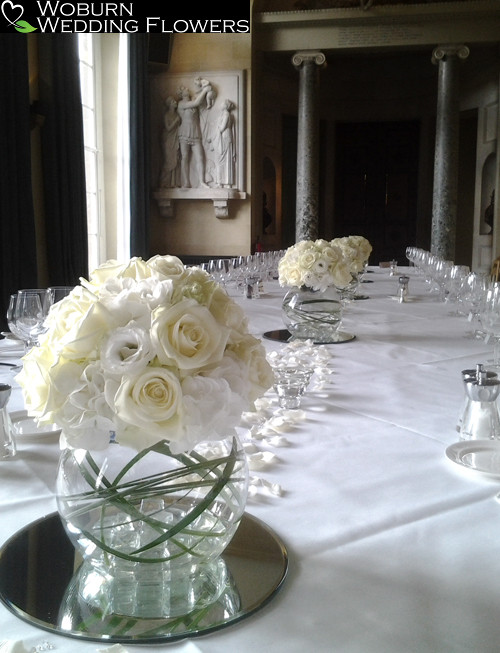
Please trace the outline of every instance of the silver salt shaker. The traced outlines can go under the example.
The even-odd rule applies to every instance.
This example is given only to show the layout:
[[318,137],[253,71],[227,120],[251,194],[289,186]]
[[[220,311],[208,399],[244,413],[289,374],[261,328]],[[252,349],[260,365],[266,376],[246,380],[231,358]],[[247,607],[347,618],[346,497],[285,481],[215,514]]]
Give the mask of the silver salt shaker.
[[500,380],[496,377],[490,377],[482,365],[477,365],[475,375],[463,379],[468,400],[466,404],[460,429],[460,439],[469,440],[500,439],[500,416],[497,401],[500,391]]
[[408,293],[409,276],[405,275],[401,275],[399,278],[398,299],[398,303],[403,303],[407,301]]
[[492,371],[485,371],[484,364],[477,364],[475,369],[471,368],[462,370],[461,373],[464,390],[464,396],[461,408],[459,412],[458,418],[456,426],[456,429],[460,434],[463,418],[471,401],[466,389],[466,384],[476,379],[478,374],[486,372],[486,378],[497,378],[497,374]]

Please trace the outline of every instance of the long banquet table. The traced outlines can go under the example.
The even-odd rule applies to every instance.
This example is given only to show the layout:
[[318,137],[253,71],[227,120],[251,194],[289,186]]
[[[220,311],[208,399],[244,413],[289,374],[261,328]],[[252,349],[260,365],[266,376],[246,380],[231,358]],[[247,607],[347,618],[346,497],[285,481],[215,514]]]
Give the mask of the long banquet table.
[[[454,307],[439,301],[412,267],[403,269],[410,277],[408,303],[395,302],[398,280],[387,269],[371,268],[361,289],[369,298],[352,302],[346,309],[343,328],[357,336],[350,342],[325,346],[330,357],[330,382],[306,393],[301,404],[306,416],[283,433],[278,448],[272,438],[255,441],[256,449],[273,454],[271,463],[251,475],[281,489],[281,493],[268,492],[265,485],[250,495],[246,511],[266,523],[283,540],[289,555],[289,570],[282,588],[269,603],[249,617],[218,632],[162,645],[125,645],[127,651],[151,650],[178,653],[266,652],[277,653],[331,652],[342,653],[496,653],[500,650],[500,520],[500,479],[478,475],[449,461],[444,450],[458,439],[456,420],[464,397],[460,371],[491,360],[492,345],[465,335],[470,328],[466,318],[452,315]],[[24,526],[55,510],[54,483],[59,450],[57,442],[24,442],[19,438],[17,459],[0,463],[1,544]],[[105,642],[82,641],[41,630],[23,621],[0,604],[0,640],[22,640],[26,650],[47,641],[57,653],[88,653],[112,646]],[[257,335],[282,327],[280,307],[284,291],[276,282],[267,282],[259,300],[237,299],[248,314],[251,332]],[[8,408],[22,409],[20,390],[15,388]],[[13,374],[9,367],[0,367],[0,382],[12,382]],[[262,339],[269,353],[284,346],[277,341]],[[272,403],[276,397],[271,390],[267,396]]]

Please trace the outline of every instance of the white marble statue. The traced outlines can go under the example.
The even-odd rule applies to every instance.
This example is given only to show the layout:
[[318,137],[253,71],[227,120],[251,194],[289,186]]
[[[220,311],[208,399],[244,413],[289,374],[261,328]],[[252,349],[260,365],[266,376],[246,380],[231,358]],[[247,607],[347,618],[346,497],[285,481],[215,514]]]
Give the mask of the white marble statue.
[[205,153],[202,140],[202,134],[200,122],[199,108],[203,102],[210,89],[209,84],[201,87],[200,91],[192,99],[189,89],[185,87],[179,88],[179,97],[177,110],[181,118],[181,123],[178,132],[181,156],[181,186],[184,188],[191,188],[190,167],[191,155],[193,158],[198,179],[198,186],[203,187],[209,187],[205,182]]
[[179,185],[178,177],[179,171],[180,152],[179,143],[179,128],[181,123],[181,119],[177,111],[177,100],[170,95],[165,101],[166,110],[164,116],[164,125],[162,135],[163,164],[160,176],[159,186],[162,188],[173,188]]
[[230,100],[226,99],[223,103],[216,129],[216,141],[215,145],[216,155],[216,186],[229,188],[234,185],[234,173],[236,157],[235,126],[232,112],[235,107],[234,103]]

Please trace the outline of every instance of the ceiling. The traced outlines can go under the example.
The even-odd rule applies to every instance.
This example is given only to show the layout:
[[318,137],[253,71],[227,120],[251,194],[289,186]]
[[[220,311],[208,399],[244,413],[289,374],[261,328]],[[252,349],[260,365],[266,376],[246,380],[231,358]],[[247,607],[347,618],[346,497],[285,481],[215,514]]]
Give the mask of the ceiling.
[[354,8],[370,9],[376,6],[387,5],[433,4],[451,2],[470,2],[470,0],[255,0],[254,5],[254,11],[259,12],[286,11],[308,10],[321,9],[331,9]]

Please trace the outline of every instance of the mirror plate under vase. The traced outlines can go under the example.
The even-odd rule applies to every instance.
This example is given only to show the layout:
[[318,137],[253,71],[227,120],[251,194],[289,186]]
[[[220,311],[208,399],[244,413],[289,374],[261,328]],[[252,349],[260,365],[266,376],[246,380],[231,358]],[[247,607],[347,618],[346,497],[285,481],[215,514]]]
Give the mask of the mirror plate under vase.
[[0,600],[13,614],[32,625],[54,633],[83,640],[123,643],[163,643],[202,635],[222,629],[238,622],[264,607],[282,587],[288,568],[288,553],[283,543],[268,526],[256,518],[245,513],[233,538],[221,556],[220,562],[227,570],[227,583],[224,591],[214,604],[171,619],[132,618],[113,614],[104,614],[98,619],[82,602],[75,590],[86,570],[81,558],[68,538],[58,513],[54,513],[28,525],[8,540],[0,550]]

